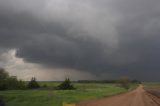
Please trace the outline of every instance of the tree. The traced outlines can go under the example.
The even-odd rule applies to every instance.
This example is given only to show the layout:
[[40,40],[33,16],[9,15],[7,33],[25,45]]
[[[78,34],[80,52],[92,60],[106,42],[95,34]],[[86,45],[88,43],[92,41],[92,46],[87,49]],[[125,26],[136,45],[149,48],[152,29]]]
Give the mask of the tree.
[[40,86],[36,80],[36,78],[34,77],[32,77],[30,82],[29,82],[27,86],[29,87],[27,88],[33,89],[40,88]]
[[21,81],[18,80],[16,76],[9,76],[9,74],[4,70],[6,69],[0,68],[0,90],[13,89],[25,89],[26,87],[24,82],[20,80]]
[[68,90],[75,89],[71,83],[70,79],[68,78],[66,78],[64,82],[61,83],[58,87],[58,89],[63,90]]
[[7,89],[12,89],[10,90],[17,89],[26,89],[26,86],[24,81],[20,80],[18,80],[16,76],[10,76],[7,80]]
[[7,83],[6,82],[7,86],[7,89],[17,89],[18,87],[18,81],[16,76],[12,76],[6,79]]
[[0,80],[3,80],[8,78],[9,76],[9,74],[4,70],[6,69],[0,68]]
[[24,81],[20,80],[18,82],[18,88],[21,89],[26,89],[26,85]]
[[130,81],[129,81],[128,77],[122,77],[119,82],[120,82],[121,87],[126,88],[124,89],[129,89],[129,85]]
[[9,77],[8,73],[2,68],[0,68],[0,90],[4,90],[7,89],[7,80]]

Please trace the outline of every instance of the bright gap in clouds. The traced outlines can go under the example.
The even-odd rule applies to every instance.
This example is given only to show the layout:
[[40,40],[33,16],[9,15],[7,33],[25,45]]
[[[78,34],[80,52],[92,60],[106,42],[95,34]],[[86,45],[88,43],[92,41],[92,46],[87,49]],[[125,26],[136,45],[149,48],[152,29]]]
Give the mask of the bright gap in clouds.
[[2,61],[0,63],[0,67],[2,67],[6,69],[6,71],[8,71],[10,75],[15,76],[16,76],[20,79],[25,80],[30,80],[32,77],[36,77],[38,81],[58,81],[63,80],[67,77],[69,77],[73,80],[78,80],[82,78],[91,79],[95,78],[94,77],[94,76],[86,72],[81,72],[76,70],[70,69],[66,69],[48,68],[44,67],[34,63],[28,63],[26,62],[21,58],[16,57],[16,49],[11,49],[13,50],[8,50],[7,52],[0,54],[0,58]]

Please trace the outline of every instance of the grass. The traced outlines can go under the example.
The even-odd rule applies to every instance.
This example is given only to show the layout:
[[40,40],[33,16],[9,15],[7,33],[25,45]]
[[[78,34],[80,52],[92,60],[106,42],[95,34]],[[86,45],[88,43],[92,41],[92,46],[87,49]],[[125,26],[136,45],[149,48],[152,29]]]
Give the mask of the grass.
[[160,83],[158,82],[145,82],[143,83],[145,90],[154,95],[158,97],[160,97]]
[[160,91],[160,82],[143,82],[144,88],[147,89],[159,89]]
[[[77,89],[75,90],[55,90],[51,89],[37,90],[14,90],[4,91],[0,91],[0,97],[3,98],[6,104],[6,106],[62,106],[62,103],[65,102],[69,103],[73,103],[77,102],[81,100],[97,98],[107,96],[113,95],[118,93],[125,92],[126,90],[120,87],[119,87],[115,84],[103,84],[89,83],[85,84],[75,83],[74,84]],[[48,86],[53,87],[59,84],[58,82],[41,82],[41,85],[45,84]],[[134,85],[131,87],[133,88],[136,86]]]

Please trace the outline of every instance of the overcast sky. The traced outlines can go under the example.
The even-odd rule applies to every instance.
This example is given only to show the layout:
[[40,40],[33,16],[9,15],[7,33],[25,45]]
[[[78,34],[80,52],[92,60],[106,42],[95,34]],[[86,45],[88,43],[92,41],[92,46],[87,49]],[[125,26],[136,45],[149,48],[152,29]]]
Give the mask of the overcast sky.
[[0,67],[4,68],[12,75],[17,75],[19,78],[27,80],[34,76],[39,80],[62,80],[66,77],[69,77],[74,80],[85,79],[112,79],[119,78],[123,76],[127,76],[132,79],[160,81],[160,4],[160,0],[0,0]]

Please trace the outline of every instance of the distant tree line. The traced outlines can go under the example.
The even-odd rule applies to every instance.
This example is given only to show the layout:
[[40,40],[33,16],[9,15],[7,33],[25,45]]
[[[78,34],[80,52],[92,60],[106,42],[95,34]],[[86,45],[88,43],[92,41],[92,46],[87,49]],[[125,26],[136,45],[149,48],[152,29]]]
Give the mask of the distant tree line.
[[116,84],[121,87],[125,89],[129,89],[130,88],[130,84],[141,84],[141,82],[137,80],[129,80],[129,78],[127,77],[123,77],[117,80],[80,80],[76,82],[81,83],[105,83],[103,84],[107,83],[105,84],[109,83]]
[[[40,86],[38,82],[37,82],[35,77],[31,78],[32,79],[28,82],[20,80],[18,80],[16,76],[11,76],[4,70],[6,69],[0,68],[0,90],[9,90],[26,89],[32,89],[43,88],[47,88],[47,85]],[[73,82],[82,83],[107,83],[105,84],[109,83],[113,83],[117,84],[126,89],[129,89],[130,83],[138,84],[142,83],[140,81],[136,80],[130,80],[126,77],[124,77],[118,80],[83,80],[75,81]],[[69,78],[67,78],[56,87],[55,88],[55,89],[60,90],[70,90],[75,89],[75,88],[71,82]]]
[[117,80],[79,80],[76,82],[81,83],[117,83]]
[[[16,76],[11,76],[8,74],[9,73],[4,70],[6,69],[0,68],[0,90],[17,90],[24,89],[22,90],[27,89],[32,89],[45,88],[48,86],[46,85],[40,86],[38,82],[37,82],[35,77],[32,77],[30,81],[28,82],[20,80],[18,80]],[[76,88],[71,84],[71,82],[69,78],[66,78],[65,81],[61,82],[61,84],[60,84],[56,87],[55,88],[55,89],[60,90],[71,90]]]
[[[76,82],[81,83],[121,83],[119,82],[123,79],[119,79],[117,80],[79,80]],[[141,83],[141,81],[135,80],[130,80],[128,79],[130,83],[137,83],[137,84]]]

